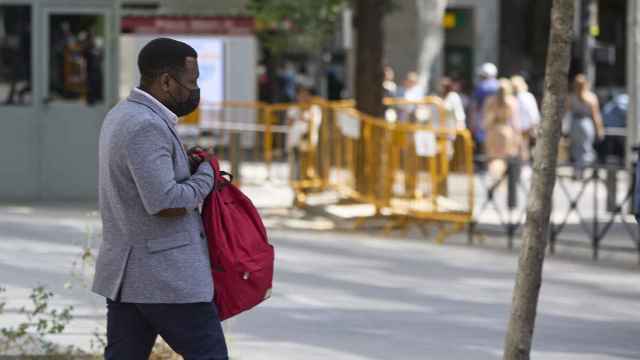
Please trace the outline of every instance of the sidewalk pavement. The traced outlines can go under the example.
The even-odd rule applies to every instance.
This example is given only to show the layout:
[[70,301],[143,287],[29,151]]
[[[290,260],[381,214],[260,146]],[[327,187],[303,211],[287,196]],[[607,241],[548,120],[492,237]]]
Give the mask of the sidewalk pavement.
[[[414,229],[407,235],[397,232],[385,238],[374,220],[358,233],[348,229],[351,222],[313,211],[303,212],[286,208],[287,196],[282,187],[276,186],[267,190],[247,187],[246,191],[262,210],[277,252],[277,269],[273,298],[254,310],[227,322],[225,328],[233,359],[288,359],[305,360],[330,358],[340,360],[387,359],[499,359],[506,327],[518,254],[504,250],[504,239],[489,237],[481,245],[467,246],[465,234],[453,235],[444,246],[434,244]],[[592,262],[589,256],[568,248],[547,259],[535,337],[533,359],[557,360],[619,360],[640,358],[640,343],[636,340],[640,330],[640,275],[634,257],[616,253],[600,262]],[[84,247],[95,249],[99,242],[100,221],[92,205],[37,204],[0,207],[0,285],[7,287],[8,313],[1,316],[0,326],[9,326],[20,321],[14,310],[27,303],[30,288],[43,284],[56,293],[53,306],[73,305],[75,318],[64,334],[51,338],[61,344],[72,344],[89,350],[95,333],[104,333],[105,300],[88,292],[91,266],[83,270],[80,265]]]

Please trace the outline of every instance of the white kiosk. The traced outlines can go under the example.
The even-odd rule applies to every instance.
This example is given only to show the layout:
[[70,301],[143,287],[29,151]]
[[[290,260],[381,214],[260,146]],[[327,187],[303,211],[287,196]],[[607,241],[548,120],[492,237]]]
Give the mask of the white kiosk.
[[0,123],[0,201],[38,200],[88,200],[97,198],[97,143],[101,122],[107,111],[117,100],[117,54],[119,30],[117,2],[110,0],[0,0]]
[[245,17],[121,17],[116,0],[0,0],[0,157],[0,201],[70,201],[95,201],[97,197],[97,159],[98,137],[103,118],[111,107],[138,84],[137,55],[140,48],[149,40],[158,36],[176,37],[191,44],[201,53],[200,58],[204,105],[221,100],[254,100],[256,94],[255,75],[257,47],[253,31],[253,19]]

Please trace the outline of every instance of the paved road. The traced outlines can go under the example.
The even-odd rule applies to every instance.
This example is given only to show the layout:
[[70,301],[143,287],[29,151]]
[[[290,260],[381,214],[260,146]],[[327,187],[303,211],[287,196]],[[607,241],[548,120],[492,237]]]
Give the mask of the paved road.
[[[428,242],[381,238],[374,234],[359,235],[331,232],[271,230],[271,238],[277,249],[277,274],[273,298],[260,307],[225,324],[233,359],[359,360],[368,359],[499,359],[507,320],[517,259],[513,253],[490,248],[453,245],[438,246]],[[640,358],[640,270],[553,257],[545,264],[545,277],[534,344],[534,359],[553,360],[619,360]],[[20,207],[0,207],[0,285],[8,287],[10,310],[27,301],[28,288],[43,283],[58,293],[56,305],[69,304],[76,306],[76,318],[66,335],[58,336],[55,341],[89,346],[93,330],[103,330],[104,307],[102,299],[92,295],[75,280],[72,289],[65,289],[64,284],[69,281],[73,260],[78,259],[85,244],[94,246],[98,240],[89,235],[99,226],[96,218],[80,208]],[[18,321],[16,314],[0,316],[1,326]]]

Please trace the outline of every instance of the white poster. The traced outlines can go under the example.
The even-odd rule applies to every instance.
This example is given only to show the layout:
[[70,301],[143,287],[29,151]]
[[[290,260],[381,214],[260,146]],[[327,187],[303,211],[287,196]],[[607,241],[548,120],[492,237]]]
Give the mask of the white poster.
[[437,154],[437,150],[436,137],[434,132],[428,131],[417,131],[414,135],[415,148],[417,156],[426,157],[432,157]]
[[193,47],[198,53],[198,60],[200,75],[198,82],[201,89],[201,106],[203,110],[209,109],[215,104],[220,104],[224,99],[224,45],[222,40],[218,38],[187,36],[180,36],[175,39],[186,43]]
[[[221,102],[225,99],[224,94],[224,40],[218,37],[194,36],[179,36],[166,36],[174,39],[185,42],[194,48],[198,54],[198,60],[200,75],[198,82],[201,89],[201,105],[203,109],[207,109],[212,104]],[[150,41],[160,36],[154,35],[132,35],[126,34],[121,36],[120,43],[121,48],[120,61],[121,72],[120,77],[120,98],[126,98],[133,87],[138,86],[140,76],[137,67],[137,57],[140,50]]]
[[352,113],[348,111],[342,110],[343,111],[338,111],[337,115],[338,125],[341,130],[342,134],[347,137],[354,139],[360,139],[360,122],[359,118]]

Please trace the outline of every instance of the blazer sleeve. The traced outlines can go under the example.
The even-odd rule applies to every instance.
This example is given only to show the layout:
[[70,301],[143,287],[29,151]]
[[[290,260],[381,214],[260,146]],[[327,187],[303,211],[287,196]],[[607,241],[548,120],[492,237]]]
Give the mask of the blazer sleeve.
[[137,188],[145,209],[150,215],[154,215],[165,209],[176,208],[197,208],[211,191],[213,186],[213,170],[208,162],[203,162],[195,173],[189,178],[179,184],[175,179],[175,174],[172,156],[172,141],[158,124],[148,121],[132,132],[126,144],[127,164]]

